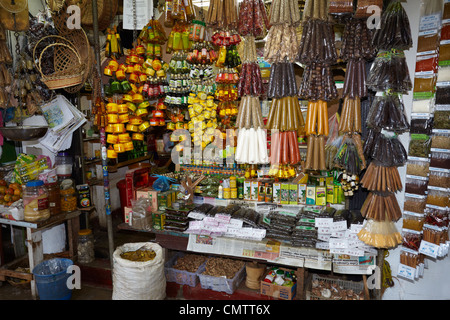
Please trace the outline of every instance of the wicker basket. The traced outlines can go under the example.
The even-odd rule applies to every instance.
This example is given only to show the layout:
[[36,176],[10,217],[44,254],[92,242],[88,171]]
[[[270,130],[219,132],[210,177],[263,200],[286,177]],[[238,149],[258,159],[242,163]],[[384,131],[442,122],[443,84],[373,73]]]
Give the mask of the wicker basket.
[[[97,0],[98,22],[98,27],[100,31],[106,30],[114,18],[117,13],[119,5],[118,0]],[[83,0],[85,3],[81,9],[81,25],[87,29],[93,29],[92,0]]]
[[[36,64],[37,69],[41,75],[42,82],[46,84],[49,89],[54,90],[78,85],[83,82],[84,65],[78,52],[73,46],[65,41],[59,40],[55,40],[55,42],[48,45],[41,51]],[[41,67],[43,55],[46,51],[53,48],[54,70],[52,74],[44,74]],[[34,48],[38,47],[39,42]]]

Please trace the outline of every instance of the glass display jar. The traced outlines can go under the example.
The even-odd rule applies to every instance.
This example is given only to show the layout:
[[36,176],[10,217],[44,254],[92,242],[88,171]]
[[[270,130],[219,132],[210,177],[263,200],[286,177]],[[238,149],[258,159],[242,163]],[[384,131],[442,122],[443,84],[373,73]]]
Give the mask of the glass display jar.
[[71,212],[77,210],[77,198],[74,184],[73,180],[69,179],[66,179],[61,182],[60,198],[61,200],[61,212]]
[[66,152],[59,152],[57,156],[55,158],[55,164],[56,172],[58,176],[64,178],[69,177],[72,175],[72,171],[73,161],[71,156]]
[[77,250],[78,254],[78,262],[84,264],[90,263],[94,260],[95,256],[94,249],[94,241],[92,231],[89,229],[83,229],[78,232],[78,246]]
[[48,193],[49,205],[50,215],[53,216],[58,214],[61,213],[61,203],[60,186],[58,182],[53,182],[55,183],[48,183],[44,185],[46,186]]
[[34,222],[46,220],[50,217],[48,191],[44,184],[44,182],[40,180],[34,180],[26,183],[23,189],[24,220],[28,222]]

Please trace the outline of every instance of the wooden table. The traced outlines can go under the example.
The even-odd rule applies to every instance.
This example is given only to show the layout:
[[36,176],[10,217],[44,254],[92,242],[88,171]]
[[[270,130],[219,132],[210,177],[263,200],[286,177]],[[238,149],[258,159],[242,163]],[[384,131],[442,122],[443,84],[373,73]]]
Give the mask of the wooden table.
[[9,263],[0,266],[0,281],[6,280],[6,277],[18,278],[20,279],[29,280],[31,284],[31,290],[33,298],[36,299],[37,296],[35,280],[32,273],[33,268],[44,260],[42,232],[50,228],[63,223],[67,223],[68,245],[68,251],[62,253],[57,255],[66,256],[70,259],[73,259],[77,254],[78,232],[80,227],[79,222],[79,216],[82,212],[78,210],[72,212],[59,214],[51,217],[45,221],[37,222],[18,221],[0,218],[0,224],[26,228],[26,243],[28,254],[27,253],[30,273],[19,272],[9,269],[13,266],[27,258],[25,257],[20,257]]

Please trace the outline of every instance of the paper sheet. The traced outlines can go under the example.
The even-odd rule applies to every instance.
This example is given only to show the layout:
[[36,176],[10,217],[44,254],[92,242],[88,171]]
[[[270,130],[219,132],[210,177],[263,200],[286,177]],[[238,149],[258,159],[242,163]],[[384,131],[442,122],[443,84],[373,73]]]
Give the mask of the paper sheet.
[[137,3],[136,4],[136,30],[142,30],[146,26],[148,22],[153,16],[153,0],[124,0],[123,7],[123,28],[127,30],[134,30],[135,26],[134,25],[133,6],[133,2]]

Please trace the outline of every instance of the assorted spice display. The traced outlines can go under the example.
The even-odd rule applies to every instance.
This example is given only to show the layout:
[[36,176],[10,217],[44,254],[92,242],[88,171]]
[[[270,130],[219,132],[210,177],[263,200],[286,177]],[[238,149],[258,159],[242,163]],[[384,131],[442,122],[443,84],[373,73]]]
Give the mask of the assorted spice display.
[[[92,109],[86,112],[92,126],[87,131],[99,130],[101,149],[92,162],[102,161],[105,197],[109,197],[108,166],[145,157],[151,164],[150,172],[165,172],[145,177],[157,179],[152,186],[135,185],[132,193],[155,191],[157,207],[151,209],[151,229],[159,232],[188,233],[204,244],[213,245],[216,237],[256,241],[267,240],[287,247],[285,254],[297,258],[288,246],[315,249],[341,256],[363,255],[372,249],[388,249],[401,246],[400,265],[417,269],[427,255],[433,258],[447,256],[450,176],[450,25],[450,7],[444,10],[441,21],[434,24],[425,16],[436,14],[434,7],[421,11],[415,69],[411,76],[405,53],[413,47],[411,25],[401,0],[306,0],[303,7],[295,0],[211,0],[207,8],[188,0],[165,0],[161,18],[152,17],[140,30],[134,30],[131,44],[126,47],[120,23],[115,20],[106,28],[100,72],[95,68],[83,81],[83,95],[91,95]],[[23,42],[17,41],[16,53],[12,51],[4,27],[0,22],[0,104],[4,110],[0,117],[4,123],[42,113],[41,106],[56,94],[43,75],[55,73],[57,51],[43,49],[59,36],[60,27],[40,16],[29,20],[29,29]],[[61,213],[65,214],[80,210],[79,193],[73,179],[38,175],[50,168],[46,159],[22,155],[17,158],[13,181],[0,180],[0,206],[22,205],[25,222],[41,222]],[[170,267],[176,270],[229,280],[243,273],[244,261],[185,253]],[[313,280],[312,289],[316,299],[363,299],[362,291]],[[295,281],[292,273],[272,270],[265,282],[284,286],[291,288]],[[154,250],[139,250],[121,253],[121,258],[136,262],[146,262],[157,258]],[[340,251],[330,246],[340,233],[351,234],[358,247]],[[162,167],[155,165],[176,151],[183,155],[174,172],[167,173],[171,161]],[[370,6],[374,5],[383,10],[378,28],[370,27]],[[332,233],[319,224],[325,221],[342,228]],[[85,246],[80,242],[80,254],[89,248],[89,262],[93,259],[92,242]],[[413,92],[413,102],[408,106],[402,96]],[[408,134],[408,147],[402,143],[401,134]],[[187,156],[191,146],[198,152],[191,158]],[[404,203],[396,196],[404,191]],[[67,94],[77,89],[66,85]],[[126,221],[133,227],[136,216]],[[39,60],[34,54],[43,51]],[[334,205],[346,207],[338,210]]]

